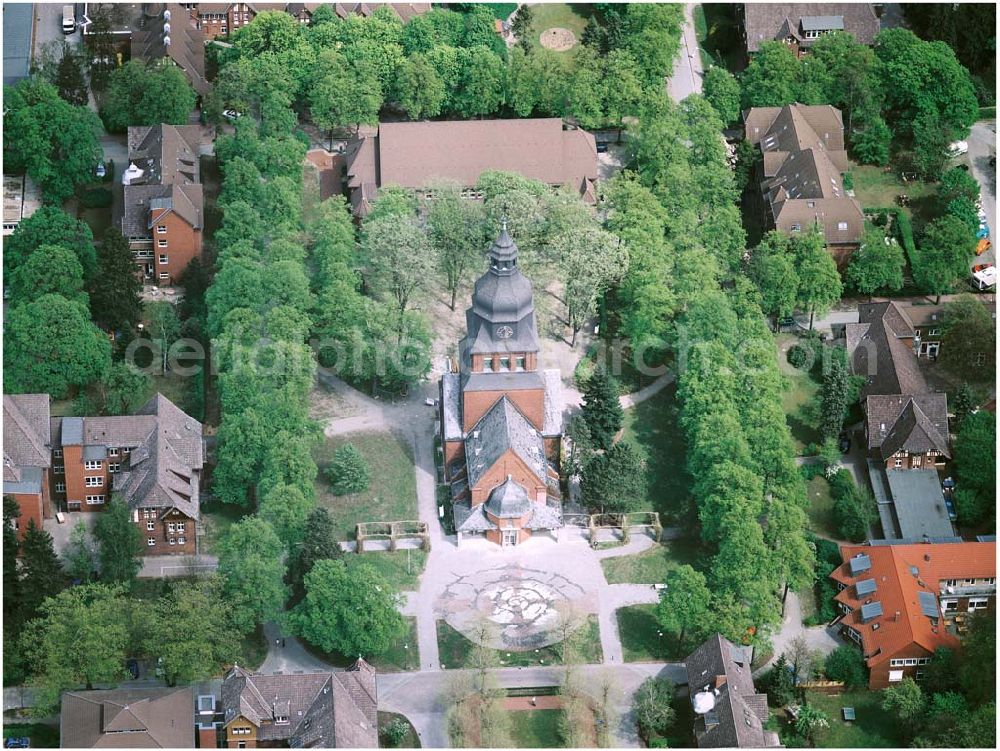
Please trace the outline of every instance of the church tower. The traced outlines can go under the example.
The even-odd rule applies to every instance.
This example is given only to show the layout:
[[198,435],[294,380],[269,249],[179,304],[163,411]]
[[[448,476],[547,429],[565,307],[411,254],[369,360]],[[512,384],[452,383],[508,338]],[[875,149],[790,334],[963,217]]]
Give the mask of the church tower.
[[539,344],[531,283],[522,273],[518,263],[518,250],[504,222],[500,234],[488,250],[489,269],[475,283],[471,305],[466,312],[467,334],[459,343],[459,373],[446,373],[441,380],[441,433],[445,463],[445,480],[451,485],[456,528],[460,534],[483,534],[498,544],[513,545],[529,537],[532,529],[554,529],[561,525],[558,478],[562,417],[561,385],[558,371],[538,369]]

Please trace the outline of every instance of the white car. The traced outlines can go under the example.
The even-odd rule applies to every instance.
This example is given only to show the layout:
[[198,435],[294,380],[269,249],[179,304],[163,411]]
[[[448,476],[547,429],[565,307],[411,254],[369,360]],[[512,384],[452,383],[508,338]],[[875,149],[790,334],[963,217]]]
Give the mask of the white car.
[[997,270],[995,266],[989,265],[981,269],[972,273],[972,280],[973,284],[980,292],[990,288],[995,287],[997,279]]
[[234,120],[242,116],[242,113],[232,109],[227,109],[222,112],[224,118],[231,120]]
[[963,155],[967,153],[969,148],[967,141],[957,141],[951,143],[948,148],[948,157],[955,157]]

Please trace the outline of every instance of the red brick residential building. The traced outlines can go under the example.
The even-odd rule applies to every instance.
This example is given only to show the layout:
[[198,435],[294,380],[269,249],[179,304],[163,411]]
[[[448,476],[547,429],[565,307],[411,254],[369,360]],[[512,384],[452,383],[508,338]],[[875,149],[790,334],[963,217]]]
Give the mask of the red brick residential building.
[[204,201],[200,173],[199,154],[201,135],[201,126],[173,126],[165,125],[129,127],[129,166],[122,175],[123,199],[117,220],[123,234],[128,241],[140,276],[148,284],[166,286],[176,283],[192,259],[201,256],[204,215]]
[[838,619],[845,635],[860,646],[870,673],[870,689],[881,689],[906,677],[922,680],[922,667],[928,664],[936,648],[960,648],[959,634],[966,628],[967,619],[977,611],[995,608],[996,542],[958,542],[933,544],[899,544],[841,547],[843,562],[830,575],[840,590],[835,598],[841,615]]
[[866,3],[744,3],[736,7],[742,11],[743,27],[743,37],[748,56],[756,53],[763,42],[772,41],[782,41],[799,57],[804,56],[816,40],[831,32],[844,32],[852,35],[859,44],[871,46],[880,29],[880,22],[873,5]]
[[180,688],[122,689],[66,692],[62,697],[60,719],[60,747],[66,748],[195,748],[193,708],[193,695],[191,687]]
[[4,494],[14,497],[21,510],[21,532],[31,518],[40,526],[44,518],[51,518],[56,511],[89,512],[104,510],[113,493],[120,494],[132,511],[132,518],[146,542],[145,554],[153,555],[196,553],[196,525],[200,516],[200,484],[203,462],[202,425],[159,393],[133,415],[105,417],[50,417],[50,399],[47,394],[4,395]]
[[471,307],[466,311],[467,335],[459,344],[460,360],[458,372],[445,373],[441,381],[440,417],[446,481],[451,486],[455,527],[460,541],[464,535],[479,535],[504,546],[518,545],[536,530],[553,530],[563,526],[558,478],[562,424],[561,385],[558,370],[539,371],[537,359],[539,350],[531,281],[523,276],[517,263],[518,250],[505,227],[489,251],[490,268],[475,284]]
[[266,11],[283,11],[294,17],[302,24],[308,24],[317,8],[327,4],[339,18],[343,19],[353,14],[368,18],[378,7],[386,6],[393,10],[404,23],[416,15],[428,12],[432,8],[430,3],[377,3],[192,3],[184,4],[198,28],[208,38],[223,36],[233,32],[251,23],[257,14]]
[[12,498],[17,502],[22,516],[15,522],[22,540],[30,520],[41,528],[43,518],[51,516],[50,476],[52,461],[49,415],[49,396],[44,394],[24,394],[20,395],[4,395],[3,422],[3,494]]

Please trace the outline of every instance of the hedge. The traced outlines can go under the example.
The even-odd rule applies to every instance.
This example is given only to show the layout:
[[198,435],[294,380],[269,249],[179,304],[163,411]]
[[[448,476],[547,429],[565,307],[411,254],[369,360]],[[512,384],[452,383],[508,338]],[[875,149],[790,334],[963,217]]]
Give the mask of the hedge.
[[898,239],[902,246],[906,255],[908,263],[913,267],[916,254],[916,249],[914,240],[912,224],[908,215],[898,207],[876,207],[874,208],[866,208],[864,213],[871,214],[885,213],[892,215],[895,220],[893,224]]
[[111,191],[105,188],[93,188],[84,192],[81,198],[81,205],[85,208],[107,208],[111,206],[112,202],[112,196]]
[[979,107],[979,119],[982,120],[991,119],[995,119],[996,115],[996,106],[990,106],[986,107]]

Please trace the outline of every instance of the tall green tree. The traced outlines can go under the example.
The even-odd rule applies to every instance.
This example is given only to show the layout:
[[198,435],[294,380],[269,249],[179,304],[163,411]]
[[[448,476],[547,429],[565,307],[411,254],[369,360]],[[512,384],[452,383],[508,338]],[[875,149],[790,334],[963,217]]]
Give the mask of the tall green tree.
[[799,62],[794,53],[782,42],[768,41],[760,44],[758,52],[754,55],[740,79],[743,101],[743,108],[755,107],[778,106],[794,103],[798,98],[798,84],[801,73]]
[[901,246],[895,240],[886,244],[884,231],[872,226],[867,226],[864,233],[861,246],[852,254],[845,277],[849,285],[861,294],[870,295],[880,291],[895,292],[903,287],[903,270],[905,260]]
[[733,75],[725,68],[713,65],[705,72],[703,84],[705,97],[715,109],[724,123],[734,123],[740,118],[740,102],[741,92],[739,83]]
[[596,454],[584,468],[581,480],[581,499],[584,505],[593,512],[608,513],[620,513],[634,510],[642,494],[645,470],[643,461],[631,444],[623,441],[616,444],[602,454]]
[[94,529],[94,536],[97,544],[100,575],[102,582],[130,585],[135,579],[142,565],[143,542],[141,532],[132,520],[132,514],[127,504],[118,495],[112,495],[111,503],[100,515]]
[[97,251],[97,271],[91,286],[91,310],[95,322],[109,330],[116,331],[134,328],[142,317],[142,303],[141,299],[142,283],[136,275],[136,266],[126,239],[116,227],[109,227]]
[[285,572],[282,543],[268,522],[250,515],[233,525],[220,542],[219,564],[218,570],[223,582],[223,590],[227,604],[231,610],[233,626],[243,633],[248,633],[259,624],[277,618],[282,611],[288,592],[283,581]]
[[66,572],[71,579],[86,583],[90,581],[95,570],[95,548],[89,531],[85,522],[79,520],[70,533],[68,546],[63,550],[63,558]]
[[821,235],[816,231],[812,231],[807,235],[798,239],[794,246],[796,257],[799,281],[798,298],[799,305],[810,313],[810,330],[812,330],[815,314],[823,315],[840,299],[842,292],[842,285],[835,262],[824,246]]
[[107,337],[90,322],[87,310],[78,303],[69,301],[59,295],[47,294],[10,310],[4,327],[4,370],[5,390],[12,393],[47,393],[56,398],[63,398],[71,388],[85,385],[99,378],[107,372],[111,361],[111,348]]
[[180,67],[167,60],[145,62],[134,58],[111,74],[101,110],[101,116],[107,129],[113,132],[124,132],[130,126],[163,124],[180,125],[187,124],[190,113],[195,108],[196,94]]
[[954,373],[982,380],[988,380],[994,372],[996,360],[994,342],[996,334],[996,327],[992,316],[987,308],[975,295],[963,294],[946,304],[942,323],[942,353],[940,358],[945,366]]
[[957,467],[958,490],[955,495],[958,515],[969,525],[994,518],[996,511],[996,483],[992,468],[996,455],[995,437],[996,433],[995,415],[986,411],[979,411],[967,416],[962,422],[955,444],[954,450]]
[[883,711],[890,713],[898,719],[903,729],[904,737],[911,738],[925,711],[926,701],[920,686],[912,678],[906,677],[900,682],[892,685],[883,691],[881,705]]
[[18,555],[20,548],[18,528],[21,513],[20,508],[12,496],[5,495],[3,500],[3,626],[5,635],[17,633],[17,629],[22,621],[23,607],[23,589],[18,568]]
[[356,130],[362,125],[376,124],[383,99],[383,89],[373,64],[366,61],[353,65],[349,65],[345,57],[331,49],[322,54],[317,66],[320,72],[310,92],[310,109],[313,121],[322,129],[330,131],[338,126],[353,126]]
[[667,589],[662,593],[656,612],[657,621],[662,628],[677,635],[676,654],[683,653],[686,637],[695,642],[700,642],[712,628],[710,604],[710,595],[705,576],[688,565],[683,565],[675,568],[668,573],[665,583]]
[[751,259],[749,270],[750,276],[760,291],[762,308],[778,318],[792,314],[798,298],[799,279],[794,260],[787,250],[787,241],[776,233],[769,233],[755,250]]
[[127,643],[129,638],[127,619],[122,617],[128,607],[123,587],[104,584],[86,584],[65,590],[46,600],[41,607],[41,616],[28,624],[21,640],[22,647],[29,659],[34,677],[32,682],[36,689],[36,710],[41,711],[58,707],[60,694],[65,690],[83,688],[91,691],[98,683],[116,683],[126,678],[125,664]]
[[60,246],[46,245],[36,249],[9,277],[9,304],[15,306],[35,299],[43,294],[58,294],[89,309],[89,299],[84,289],[83,270],[75,253],[70,249]]
[[643,681],[636,693],[633,702],[636,720],[640,734],[649,745],[654,735],[666,736],[673,725],[676,713],[672,706],[676,689],[672,682],[665,678],[650,677]]
[[[40,187],[47,202],[58,205],[70,197],[78,185],[92,182],[95,168],[102,154],[98,139],[100,124],[97,116],[85,106],[74,106],[60,97],[56,88],[36,77],[31,77],[4,89],[3,150],[5,170],[16,173],[23,171]],[[85,274],[88,265],[84,262]]]
[[426,233],[413,216],[392,215],[365,222],[363,229],[362,254],[370,270],[372,290],[378,295],[391,298],[395,303],[397,315],[401,317],[407,312],[416,296],[424,287],[433,270],[433,256]]
[[926,228],[917,249],[916,256],[912,261],[914,278],[919,287],[926,292],[936,296],[936,302],[940,302],[940,295],[950,291],[957,280],[967,274],[975,243],[975,238],[961,220],[952,216],[943,216],[931,222]]
[[450,309],[454,310],[459,286],[465,282],[470,271],[475,269],[475,265],[481,258],[487,242],[485,212],[482,204],[466,200],[461,197],[458,184],[442,184],[433,186],[434,199],[428,203],[426,217],[430,242],[434,250],[438,268],[445,277],[447,290],[450,294]]
[[[89,226],[83,222],[75,219],[58,207],[45,205],[41,207],[31,216],[19,222],[12,235],[6,238],[4,245],[3,262],[4,273],[8,275],[24,263],[36,249],[53,246],[71,249],[78,258],[85,280],[93,279],[97,272],[96,258],[92,233]],[[130,268],[134,271],[134,264],[129,253]]]
[[602,368],[596,368],[586,385],[583,396],[581,412],[588,426],[592,440],[597,448],[606,450],[611,447],[615,435],[621,427],[624,414],[619,400],[617,382]]
[[145,634],[152,652],[162,659],[163,676],[169,687],[207,679],[219,673],[222,666],[236,662],[240,655],[240,635],[231,622],[229,608],[223,595],[221,582],[216,575],[172,585],[170,593],[156,602],[151,633]]
[[333,521],[329,511],[325,507],[318,506],[312,510],[307,518],[303,540],[293,554],[289,570],[290,579],[296,592],[302,595],[305,577],[319,560],[336,559],[342,556],[342,551],[339,543],[336,539]]
[[400,105],[410,118],[415,120],[440,116],[447,95],[445,84],[436,68],[422,54],[414,54],[404,60],[397,73],[395,84],[396,97]]
[[291,617],[297,633],[308,641],[324,650],[348,656],[377,656],[384,653],[405,634],[406,624],[397,609],[398,595],[390,583],[371,567],[365,564],[348,567],[344,560],[318,560],[304,579],[305,597],[295,609]]
[[23,614],[26,621],[38,615],[43,601],[61,591],[67,585],[66,576],[59,559],[55,552],[51,535],[44,529],[36,525],[34,519],[29,519],[21,545],[22,560],[21,571],[21,585],[23,592]]
[[850,381],[846,358],[841,354],[842,350],[837,348],[832,356],[824,373],[821,395],[821,409],[820,432],[826,438],[837,438],[842,428],[849,404],[850,388]]
[[951,430],[956,433],[960,433],[962,424],[964,420],[976,407],[976,400],[974,392],[967,382],[962,382],[956,390],[955,395],[950,406],[954,416],[951,420]]

